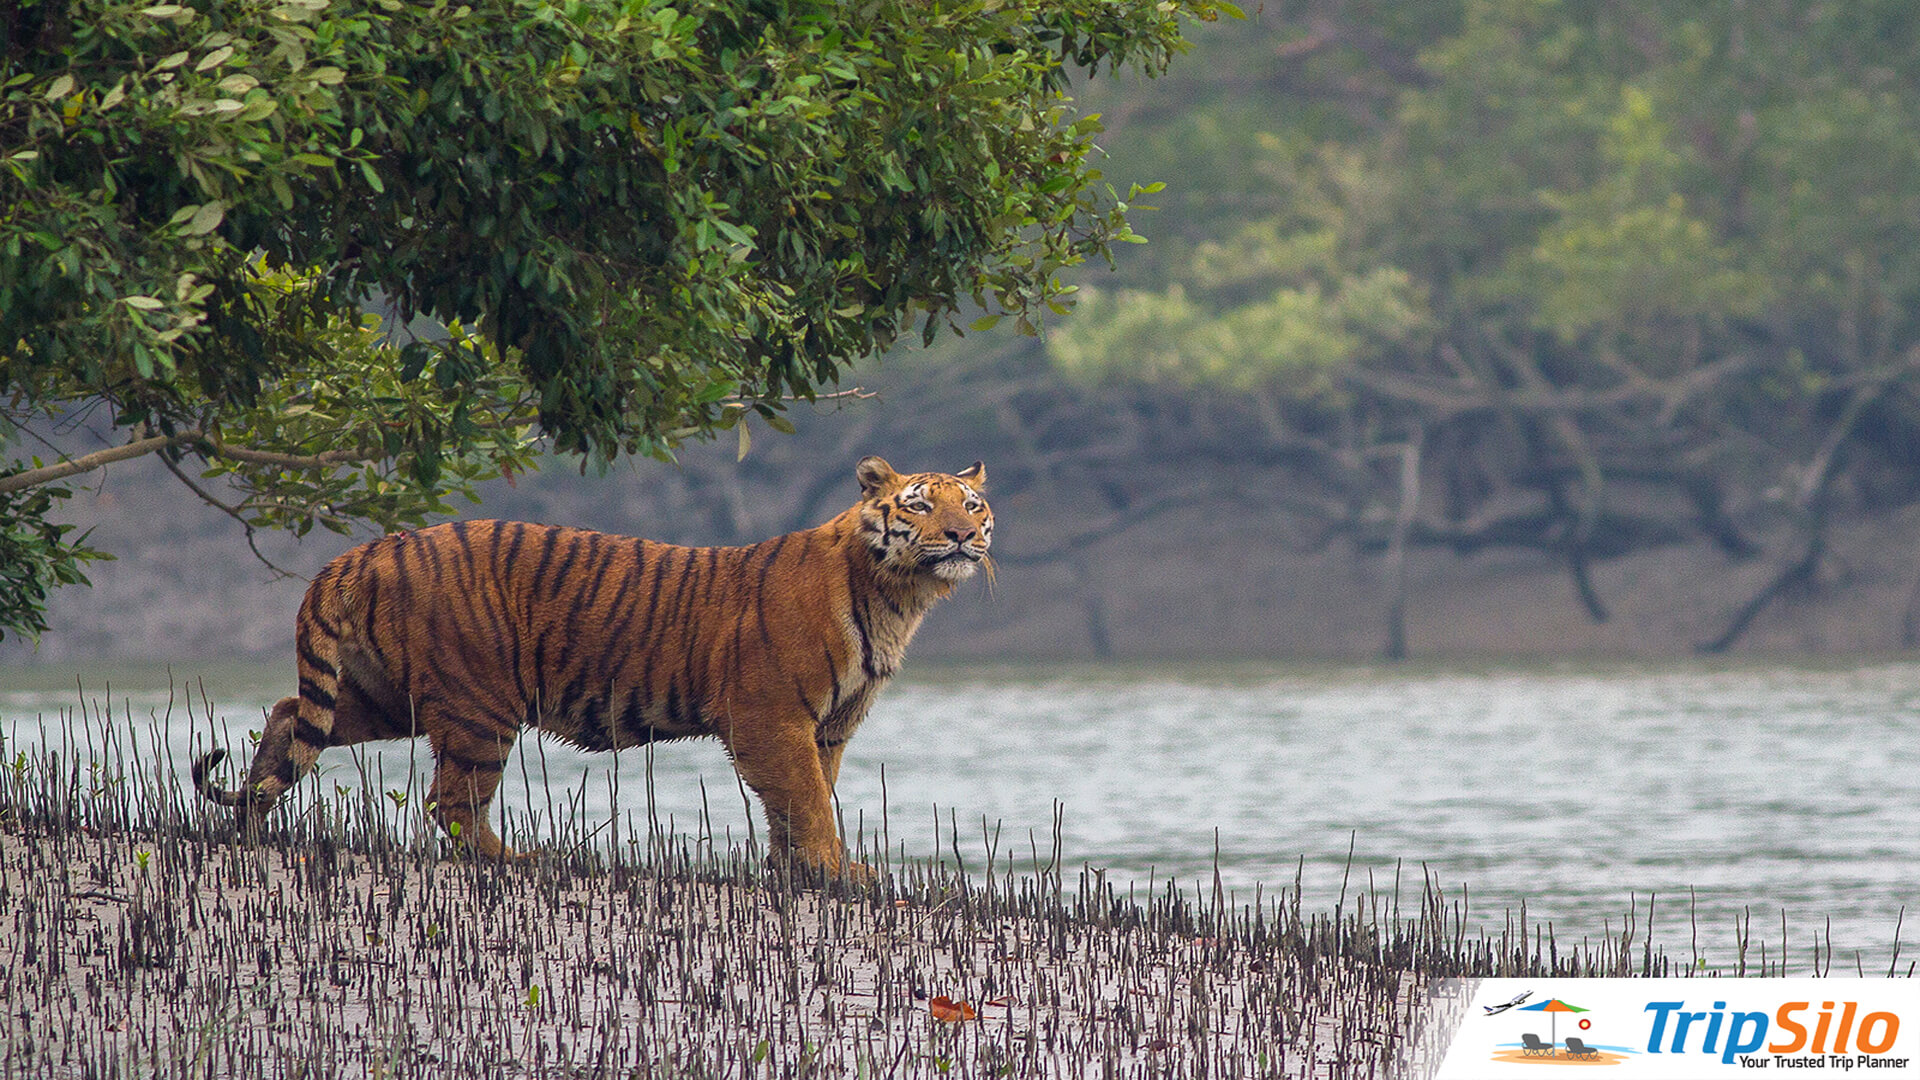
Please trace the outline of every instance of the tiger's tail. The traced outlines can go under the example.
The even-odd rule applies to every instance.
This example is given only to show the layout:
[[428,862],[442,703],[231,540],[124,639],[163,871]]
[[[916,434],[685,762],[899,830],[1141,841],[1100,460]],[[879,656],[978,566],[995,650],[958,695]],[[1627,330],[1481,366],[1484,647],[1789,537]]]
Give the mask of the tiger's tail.
[[296,768],[291,753],[299,702],[299,698],[287,697],[277,703],[271,711],[259,740],[245,785],[237,790],[222,789],[211,779],[211,772],[226,756],[226,749],[216,747],[193,761],[190,774],[194,787],[202,797],[217,805],[237,809],[241,826],[260,822],[290,784],[290,776]]
[[255,800],[254,795],[247,790],[232,791],[221,788],[214,783],[209,774],[227,755],[225,748],[214,748],[194,761],[191,766],[191,781],[201,797],[217,805],[233,808],[248,808]]

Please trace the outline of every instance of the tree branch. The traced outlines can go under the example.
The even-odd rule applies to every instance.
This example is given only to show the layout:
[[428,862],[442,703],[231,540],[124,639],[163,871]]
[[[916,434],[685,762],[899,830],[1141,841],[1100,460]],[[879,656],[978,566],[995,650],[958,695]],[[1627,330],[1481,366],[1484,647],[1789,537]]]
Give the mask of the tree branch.
[[257,464],[292,469],[315,469],[344,464],[356,464],[378,460],[386,456],[383,452],[375,452],[360,448],[327,451],[314,455],[298,455],[249,449],[230,445],[200,434],[194,441],[206,449],[211,456],[252,464]]
[[127,444],[98,451],[58,463],[0,477],[0,495],[43,485],[172,447],[196,447],[210,456],[245,463],[292,469],[319,469],[345,464],[357,464],[379,460],[387,455],[382,452],[359,448],[333,450],[311,455],[302,455],[256,450],[225,443],[197,429],[168,435],[156,435],[137,438]]
[[1384,650],[1385,658],[1391,660],[1406,660],[1408,655],[1406,620],[1408,581],[1406,554],[1408,539],[1414,523],[1420,497],[1421,461],[1426,432],[1417,425],[1400,451],[1399,500],[1382,575],[1388,585],[1387,638]]
[[171,446],[186,444],[202,437],[199,431],[172,435],[158,435],[135,439],[129,443],[88,454],[62,462],[0,477],[0,495],[39,486],[98,469],[110,464],[143,456]]
[[1874,372],[1857,382],[1847,404],[1805,470],[1794,504],[1804,515],[1805,544],[1800,554],[1784,567],[1736,613],[1719,636],[1696,647],[1697,652],[1710,655],[1723,654],[1745,634],[1755,619],[1772,601],[1791,587],[1813,580],[1826,550],[1829,495],[1839,469],[1840,451],[1855,434],[1859,420],[1868,408],[1920,364],[1920,347],[1908,351],[1900,362]]

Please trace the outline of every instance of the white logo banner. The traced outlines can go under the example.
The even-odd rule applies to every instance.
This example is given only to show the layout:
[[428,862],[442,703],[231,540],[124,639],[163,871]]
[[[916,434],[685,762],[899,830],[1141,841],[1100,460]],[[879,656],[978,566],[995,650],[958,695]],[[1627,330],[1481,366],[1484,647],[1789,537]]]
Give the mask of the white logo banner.
[[[1438,986],[1434,1001],[1455,1025],[1436,1075],[1442,1080],[1565,1078],[1576,1073],[1599,1078],[1769,1076],[1920,1075],[1920,982],[1902,980],[1808,979],[1698,979],[1486,979]],[[1446,1037],[1437,1027],[1427,1032],[1432,1044]]]

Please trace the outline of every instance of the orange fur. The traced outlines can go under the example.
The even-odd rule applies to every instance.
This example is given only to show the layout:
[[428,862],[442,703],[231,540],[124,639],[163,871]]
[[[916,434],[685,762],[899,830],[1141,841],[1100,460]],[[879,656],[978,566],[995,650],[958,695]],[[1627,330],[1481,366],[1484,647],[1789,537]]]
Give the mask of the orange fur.
[[327,747],[425,735],[437,759],[430,797],[439,820],[483,856],[512,857],[490,826],[485,812],[519,731],[530,726],[593,751],[686,737],[717,736],[763,804],[773,853],[829,870],[845,870],[847,860],[832,817],[831,794],[845,745],[890,677],[927,610],[986,559],[993,524],[980,463],[957,474],[900,474],[873,456],[856,468],[862,501],[821,526],[742,547],[692,548],[571,528],[498,521],[462,522],[390,535],[342,554],[313,579],[296,622],[299,694],[275,705],[242,791],[223,791],[207,777],[224,752],[217,749],[193,764],[194,783],[209,800],[238,808],[243,826],[254,826]]

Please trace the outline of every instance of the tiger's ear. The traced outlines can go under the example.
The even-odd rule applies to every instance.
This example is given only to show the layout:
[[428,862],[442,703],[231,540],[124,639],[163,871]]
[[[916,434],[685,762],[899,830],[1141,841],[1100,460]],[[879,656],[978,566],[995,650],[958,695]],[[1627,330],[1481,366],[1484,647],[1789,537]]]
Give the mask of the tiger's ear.
[[984,489],[987,483],[987,477],[984,462],[976,461],[970,467],[955,474],[956,478],[961,479],[977,489]]
[[886,460],[877,456],[868,456],[861,459],[856,466],[856,476],[863,494],[869,496],[897,479],[899,475]]

